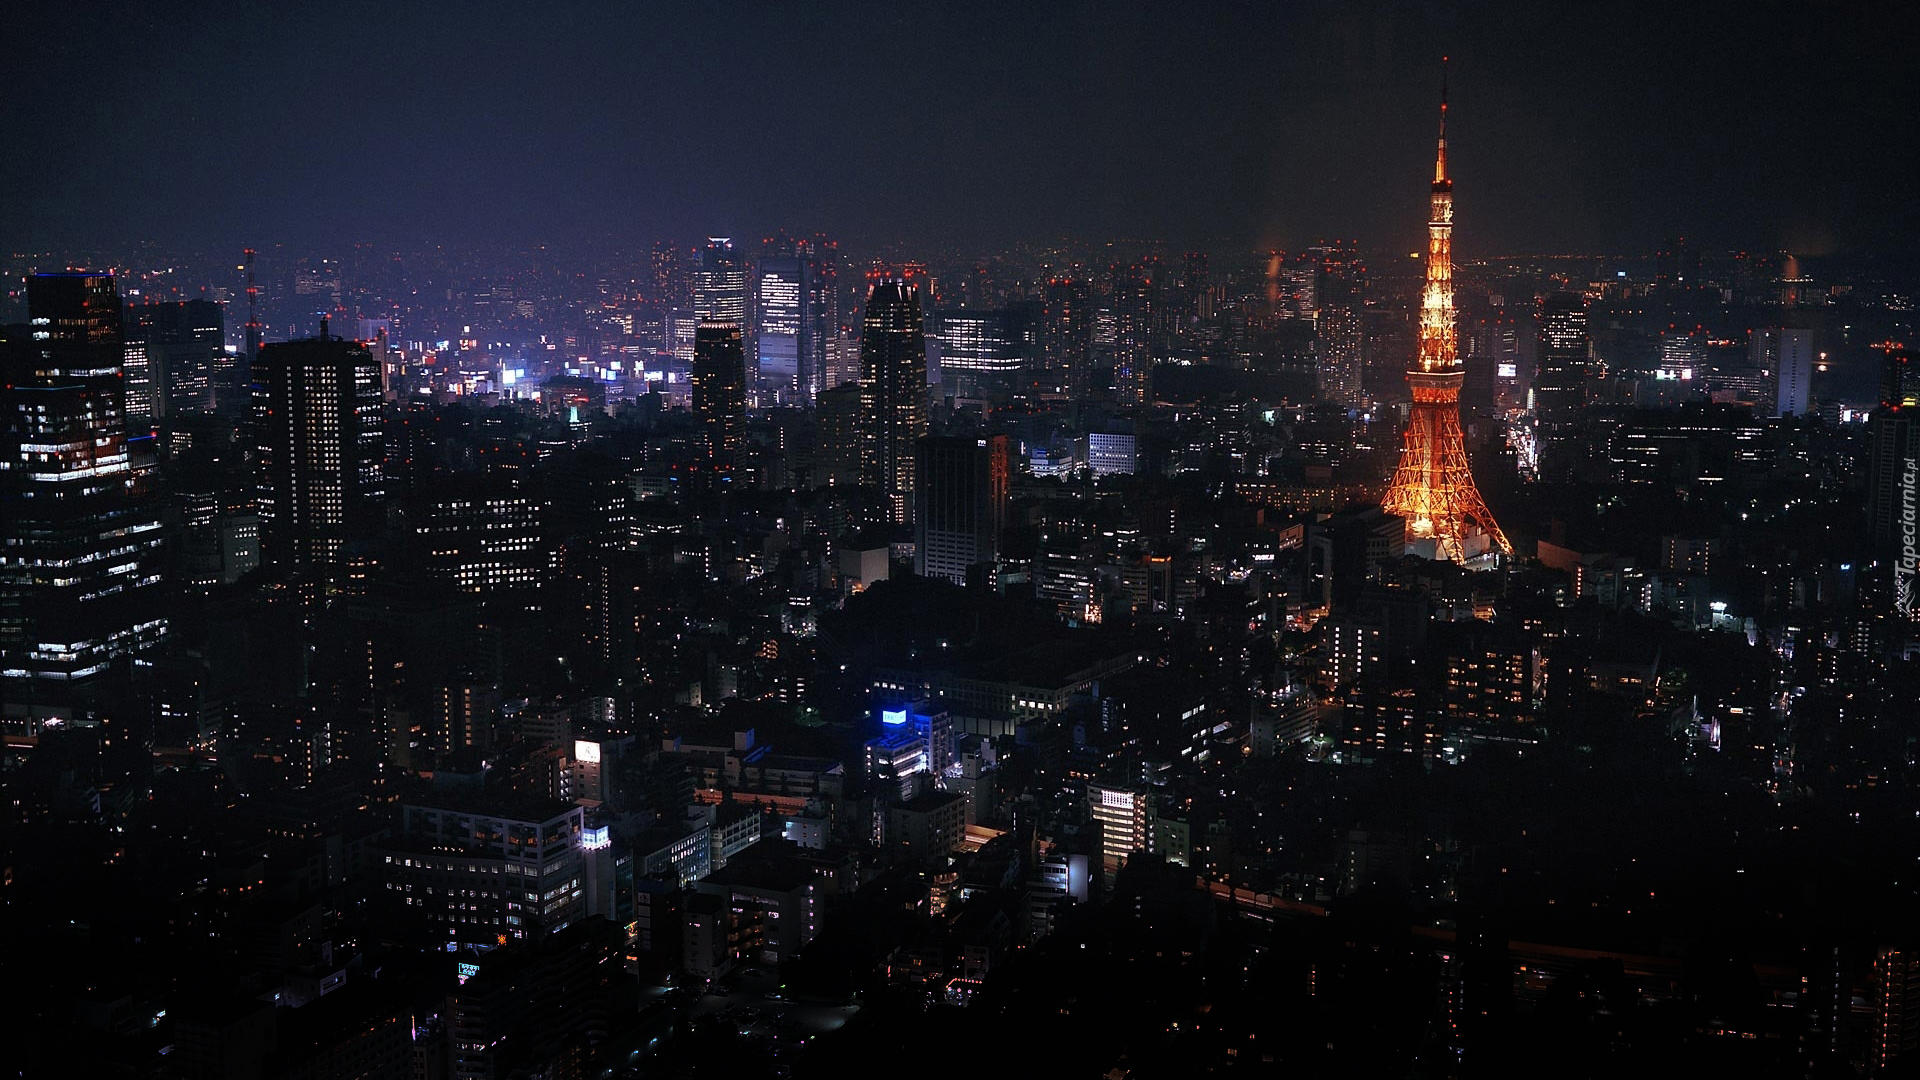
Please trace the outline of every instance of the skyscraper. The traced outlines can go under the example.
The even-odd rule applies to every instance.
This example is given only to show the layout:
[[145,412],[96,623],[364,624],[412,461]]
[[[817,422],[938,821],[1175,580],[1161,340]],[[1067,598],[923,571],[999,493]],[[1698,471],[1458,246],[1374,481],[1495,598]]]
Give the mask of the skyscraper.
[[1414,398],[1399,463],[1383,502],[1385,509],[1407,521],[1409,551],[1433,558],[1444,558],[1463,563],[1494,550],[1511,555],[1512,549],[1477,489],[1467,463],[1458,404],[1465,371],[1459,361],[1451,263],[1452,203],[1446,160],[1445,120],[1447,107],[1443,91],[1440,131],[1430,201],[1429,245],[1416,364],[1407,374]]
[[699,470],[711,487],[727,483],[736,467],[741,433],[745,423],[746,372],[740,325],[724,321],[702,321],[697,328],[692,371],[692,408],[701,428]]
[[865,428],[859,470],[893,502],[893,521],[906,521],[914,506],[914,443],[927,433],[927,349],[918,286],[884,276],[866,289],[866,316],[860,328],[860,411]]
[[837,250],[831,242],[821,239],[793,240],[783,235],[766,242],[758,268],[754,342],[758,387],[781,404],[810,405],[830,384],[829,362],[838,328]]
[[147,341],[134,327],[131,312],[128,312],[123,322],[122,370],[123,374],[125,419],[130,428],[151,430],[151,425],[166,412],[165,393],[162,373],[150,354]]
[[[224,321],[219,304],[199,299],[181,302],[168,302],[131,306],[125,312],[126,354],[128,358],[129,420],[142,421],[174,414],[212,411],[216,406],[216,394],[222,389],[215,373],[224,357]],[[136,350],[148,368],[144,401],[134,401],[138,388],[132,368]]]
[[111,276],[103,273],[33,275],[28,280],[29,340],[6,342],[0,406],[6,428],[0,446],[0,681],[5,681],[5,730],[34,735],[48,721],[65,716],[81,685],[107,670],[116,659],[144,650],[163,638],[168,624],[156,605],[161,528],[157,509],[128,437],[125,416],[121,301]]
[[1879,402],[1883,406],[1909,408],[1920,406],[1920,353],[1914,349],[1885,342],[1882,346],[1884,356],[1881,373]]
[[816,400],[817,431],[812,478],[814,486],[857,485],[862,479],[863,432],[862,393],[859,380],[823,390]]
[[970,568],[997,559],[1010,479],[1008,438],[1002,435],[985,438],[959,437],[927,437],[918,441],[915,452],[914,524],[916,573],[924,577],[937,577],[964,585]]
[[1142,265],[1113,268],[1110,307],[1113,328],[1108,356],[1113,370],[1113,383],[1117,399],[1124,404],[1145,404],[1151,395],[1152,353],[1151,347],[1158,315],[1153,284]]
[[697,319],[710,322],[731,322],[738,328],[748,325],[748,278],[746,265],[737,252],[731,239],[724,237],[710,237],[700,254],[699,264],[692,274],[693,307]]
[[1319,392],[1323,399],[1350,407],[1364,403],[1363,370],[1365,268],[1351,242],[1327,242],[1310,249],[1306,253],[1312,272],[1312,296],[1314,323],[1319,346]]
[[861,342],[863,435],[862,470],[868,482],[880,487],[891,499],[893,521],[906,521],[913,507],[915,442],[928,432],[925,340],[919,287],[898,278],[877,278],[869,287]]
[[1000,309],[962,309],[940,313],[938,334],[940,382],[958,396],[1001,399],[1010,394],[1027,357],[1023,344],[1025,319],[1019,311]]
[[1812,408],[1811,383],[1815,360],[1811,330],[1803,328],[1774,327],[1753,329],[1749,333],[1749,351],[1752,364],[1769,374],[1775,390],[1773,416],[1803,416]]
[[1544,479],[1561,482],[1571,478],[1579,458],[1579,427],[1585,403],[1590,351],[1585,298],[1571,293],[1557,293],[1542,300],[1539,317],[1539,372],[1535,396],[1538,473]]
[[803,315],[809,327],[809,333],[800,354],[800,381],[805,402],[811,403],[820,392],[831,387],[835,353],[839,350],[840,314],[839,253],[835,242],[818,237],[804,243],[799,254],[810,263],[803,298]]
[[1085,396],[1091,382],[1091,314],[1086,283],[1058,276],[1048,281],[1045,291],[1042,337],[1041,390],[1045,393],[1064,394],[1075,401]]
[[379,365],[364,344],[323,337],[263,346],[253,369],[253,418],[257,451],[257,489],[263,524],[265,562],[283,570],[332,572],[349,541],[375,533],[384,520],[385,476],[382,383]]
[[793,254],[763,255],[758,267],[755,338],[757,387],[771,399],[782,403],[811,398],[801,374],[802,357],[809,349],[812,326],[806,310],[805,298],[809,290],[809,267],[806,261]]
[[1181,296],[1181,316],[1203,316],[1209,281],[1208,256],[1202,252],[1186,252],[1183,257],[1182,267],[1178,283]]
[[649,301],[663,309],[689,306],[691,300],[684,249],[668,241],[655,242],[651,252],[650,265],[652,280]]

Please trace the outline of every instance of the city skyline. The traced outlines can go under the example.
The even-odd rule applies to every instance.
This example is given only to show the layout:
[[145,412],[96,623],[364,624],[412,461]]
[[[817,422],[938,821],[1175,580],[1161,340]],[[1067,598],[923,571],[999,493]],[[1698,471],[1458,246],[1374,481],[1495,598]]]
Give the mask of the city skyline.
[[1913,198],[1889,151],[1911,141],[1906,41],[1880,9],[1406,4],[624,6],[226,6],[33,8],[0,102],[15,153],[0,163],[0,588],[0,980],[18,988],[9,1075],[258,1080],[847,1080],[886,1067],[931,1079],[1587,1076],[1906,1077],[1920,1060],[1920,266]]

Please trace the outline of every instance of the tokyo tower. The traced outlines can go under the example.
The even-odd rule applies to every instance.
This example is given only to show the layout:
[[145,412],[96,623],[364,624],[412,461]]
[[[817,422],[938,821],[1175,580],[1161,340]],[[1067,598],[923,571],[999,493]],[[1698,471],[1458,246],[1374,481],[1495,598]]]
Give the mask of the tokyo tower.
[[1406,375],[1412,391],[1412,405],[1399,462],[1382,503],[1385,510],[1406,520],[1409,551],[1429,557],[1466,563],[1495,551],[1510,556],[1513,550],[1478,491],[1467,464],[1459,418],[1459,396],[1465,373],[1458,356],[1451,259],[1452,208],[1451,183],[1447,173],[1445,127],[1447,104],[1443,86],[1436,165],[1431,190],[1429,245],[1416,364]]

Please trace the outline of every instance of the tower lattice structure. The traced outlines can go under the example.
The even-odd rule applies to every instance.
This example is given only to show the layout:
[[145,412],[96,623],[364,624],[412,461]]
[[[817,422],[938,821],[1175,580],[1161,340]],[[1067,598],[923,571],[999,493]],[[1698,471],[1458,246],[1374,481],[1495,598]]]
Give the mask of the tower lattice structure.
[[1493,550],[1509,556],[1513,549],[1478,491],[1467,463],[1459,417],[1459,396],[1465,373],[1458,357],[1451,260],[1452,200],[1446,160],[1446,96],[1443,90],[1436,164],[1431,190],[1429,245],[1416,364],[1406,375],[1412,391],[1411,415],[1404,434],[1402,454],[1382,504],[1386,510],[1406,520],[1410,547],[1461,563]]

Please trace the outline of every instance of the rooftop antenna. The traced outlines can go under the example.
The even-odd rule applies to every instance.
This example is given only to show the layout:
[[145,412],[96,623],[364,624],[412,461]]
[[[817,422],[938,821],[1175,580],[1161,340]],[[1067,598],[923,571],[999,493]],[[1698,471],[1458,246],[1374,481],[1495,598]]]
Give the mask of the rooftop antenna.
[[257,306],[258,291],[255,279],[255,250],[247,247],[244,251],[246,278],[247,309],[248,315],[246,325],[246,353],[250,369],[257,357],[261,343],[261,327],[258,319]]

